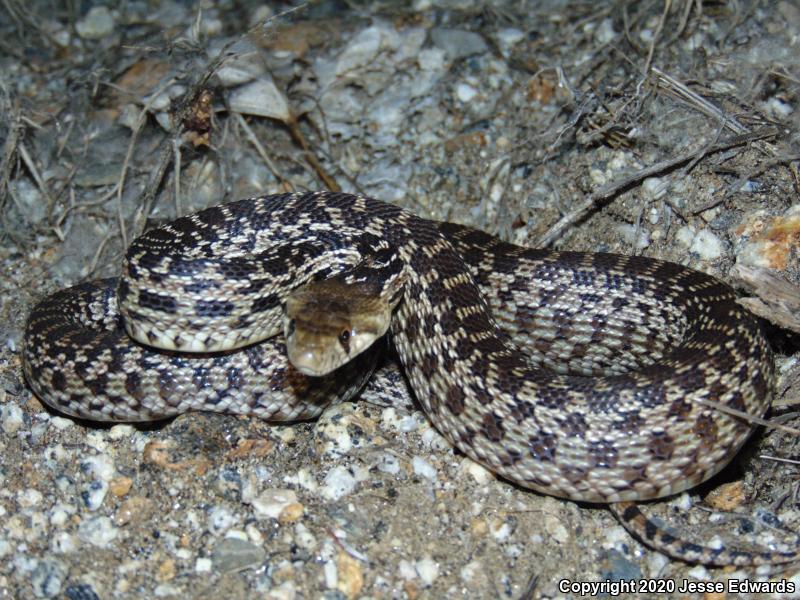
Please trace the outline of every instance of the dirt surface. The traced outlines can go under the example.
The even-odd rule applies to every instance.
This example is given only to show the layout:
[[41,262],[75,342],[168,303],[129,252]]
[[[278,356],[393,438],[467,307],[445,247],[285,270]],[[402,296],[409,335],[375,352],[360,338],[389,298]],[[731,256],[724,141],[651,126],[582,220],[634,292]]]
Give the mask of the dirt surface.
[[[297,7],[276,3],[55,3],[7,1],[0,3],[0,342],[0,598],[328,598],[581,598],[560,582],[631,581],[652,586],[650,597],[704,597],[676,591],[686,581],[789,581],[800,591],[800,571],[769,575],[749,570],[713,569],[671,561],[634,541],[605,509],[544,497],[500,480],[453,450],[418,411],[356,403],[333,406],[318,422],[283,425],[221,415],[191,414],[147,426],[93,424],[57,416],[32,395],[19,367],[25,317],[37,299],[81,280],[117,274],[126,244],[146,227],[206,206],[262,193],[335,187],[397,203],[427,217],[475,225],[520,244],[660,257],[704,270],[741,289],[766,325],[780,374],[771,420],[796,427],[795,406],[800,398],[800,334],[797,329],[800,238],[798,123],[800,8],[790,1],[536,2],[451,0],[386,3],[321,1]],[[761,430],[726,470],[698,490],[646,506],[647,513],[693,542],[746,549],[791,546],[797,539],[779,530],[800,531],[793,432]],[[787,597],[783,593],[748,595],[728,590],[726,597]]]

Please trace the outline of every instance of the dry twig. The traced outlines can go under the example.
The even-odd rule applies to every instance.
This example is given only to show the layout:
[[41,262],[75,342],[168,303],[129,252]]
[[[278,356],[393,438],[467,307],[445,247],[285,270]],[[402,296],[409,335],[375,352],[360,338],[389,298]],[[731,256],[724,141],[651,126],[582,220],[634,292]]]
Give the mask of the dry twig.
[[[8,131],[3,147],[2,154],[2,159],[0,159],[0,213],[4,212],[3,209],[8,193],[11,173],[16,163],[18,149],[24,128],[19,112],[17,108],[12,109],[8,106],[4,109],[9,116]],[[7,97],[2,104],[10,104]]]
[[649,75],[650,70],[652,63],[656,45],[660,38],[663,30],[664,24],[669,14],[671,8],[672,2],[671,0],[665,0],[664,7],[649,45],[644,67],[643,71],[644,75],[637,85],[636,90],[636,96],[639,96],[641,87],[644,83]]
[[245,119],[238,113],[234,113],[236,120],[236,124],[243,130],[248,141],[252,144],[264,163],[276,179],[278,179],[284,187],[288,190],[294,189],[292,185],[284,176],[269,156],[266,150]]
[[702,399],[696,399],[695,401],[700,404],[737,418],[741,419],[749,423],[763,426],[772,429],[788,433],[794,436],[800,436],[800,429],[784,425],[773,420],[761,418],[743,411],[738,410],[719,402]]
[[771,128],[747,135],[735,137],[674,158],[665,160],[643,169],[629,176],[607,184],[589,196],[569,213],[565,215],[549,229],[547,233],[540,237],[534,244],[538,247],[546,247],[562,236],[564,232],[568,227],[584,218],[594,209],[620,192],[631,188],[645,179],[671,170],[689,162],[709,155],[724,150],[774,136],[776,131]]
[[175,79],[171,78],[162,84],[151,96],[149,100],[141,110],[134,126],[120,173],[118,181],[114,189],[116,191],[117,203],[117,214],[123,246],[127,248],[128,242],[122,207],[122,196],[127,173],[133,153],[140,133],[146,121],[147,114],[150,112],[153,103],[168,87],[174,83]]
[[[687,105],[716,120],[725,128],[737,135],[742,135],[750,133],[750,129],[738,121],[738,120],[692,90],[682,82],[666,73],[656,67],[651,67],[651,71],[656,75],[658,89],[681,101]],[[775,149],[767,144],[756,144],[757,148],[768,155],[775,156]],[[768,124],[775,125],[773,122]]]

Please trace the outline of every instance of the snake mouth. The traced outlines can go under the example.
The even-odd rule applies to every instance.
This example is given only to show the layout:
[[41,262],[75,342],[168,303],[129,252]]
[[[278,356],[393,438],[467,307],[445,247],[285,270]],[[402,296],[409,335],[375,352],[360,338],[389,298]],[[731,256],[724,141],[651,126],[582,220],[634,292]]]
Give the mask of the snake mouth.
[[313,377],[321,377],[326,375],[337,368],[335,361],[331,360],[327,354],[318,350],[298,350],[292,347],[288,347],[287,352],[289,360],[296,370],[305,375]]

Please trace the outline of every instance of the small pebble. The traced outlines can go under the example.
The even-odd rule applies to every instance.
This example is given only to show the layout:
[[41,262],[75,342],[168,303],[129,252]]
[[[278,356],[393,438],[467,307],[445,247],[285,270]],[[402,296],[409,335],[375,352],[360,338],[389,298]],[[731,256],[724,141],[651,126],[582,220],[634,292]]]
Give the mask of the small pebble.
[[468,103],[472,101],[478,94],[478,90],[468,84],[464,83],[459,83],[456,87],[456,96],[458,100],[464,103]]
[[325,585],[328,589],[334,589],[338,584],[338,569],[335,561],[331,560],[325,560],[323,567],[323,573]]
[[291,581],[285,581],[278,586],[273,588],[267,593],[266,598],[269,600],[294,600],[297,596],[297,592],[295,583]]
[[80,547],[80,543],[77,537],[64,531],[55,533],[50,541],[50,547],[52,552],[62,554],[67,554],[75,552]]
[[313,493],[317,493],[319,486],[313,473],[307,468],[301,468],[293,475],[288,475],[284,476],[283,480],[285,483],[297,485]]
[[179,588],[172,584],[166,583],[162,583],[155,587],[153,592],[156,597],[161,598],[181,597],[180,590]]
[[13,435],[23,427],[24,423],[24,415],[22,410],[17,404],[8,403],[1,407],[0,408],[0,424],[2,427],[3,432],[9,435]]
[[680,227],[676,233],[675,236],[676,241],[685,247],[690,247],[692,243],[695,236],[695,231],[690,227],[685,225]]
[[137,522],[143,522],[149,519],[152,514],[153,508],[153,501],[148,498],[141,496],[133,496],[128,498],[120,504],[115,513],[114,518],[115,525],[121,526]]
[[783,101],[775,97],[771,97],[765,104],[767,111],[782,120],[790,116],[794,110],[792,104]]
[[714,536],[706,541],[705,545],[714,550],[719,550],[724,548],[724,543],[722,539],[718,536]]
[[114,496],[119,497],[125,496],[130,490],[133,484],[133,480],[128,477],[114,477],[109,483],[109,489]]
[[360,481],[368,480],[368,473],[362,468],[356,466],[346,467],[339,465],[331,470],[325,478],[323,487],[321,491],[323,496],[330,500],[337,500],[353,492]]
[[435,28],[430,31],[431,39],[436,46],[444,50],[451,60],[456,60],[477,54],[483,54],[489,49],[482,36],[473,32],[457,29]]
[[378,470],[387,474],[396,475],[400,470],[400,462],[397,457],[387,452],[383,452],[377,457],[376,464]]
[[698,581],[709,581],[712,579],[706,567],[699,565],[692,568],[688,571],[688,575],[692,578]]
[[436,48],[426,48],[421,50],[417,57],[418,64],[421,69],[427,71],[443,71],[446,67],[446,54],[442,49]]
[[493,538],[499,543],[507,542],[513,530],[512,526],[504,519],[496,518],[489,523],[489,530]]
[[236,89],[231,93],[228,102],[232,110],[244,114],[253,115],[275,119],[284,122],[288,122],[292,119],[288,101],[283,93],[267,75],[263,75],[257,80]]
[[742,224],[735,231],[738,236],[746,236],[750,238],[737,253],[737,262],[750,266],[763,267],[775,270],[785,270],[796,261],[796,253],[798,234],[800,230],[800,204],[794,204],[787,209],[784,214],[779,216],[769,217],[761,211],[757,211],[747,216]]
[[297,493],[290,489],[268,489],[263,492],[253,500],[252,505],[257,517],[264,518],[278,519],[285,508],[292,504],[297,503]]
[[102,453],[108,449],[108,442],[106,439],[106,432],[103,430],[97,430],[95,431],[91,431],[86,435],[85,442],[87,445],[97,451],[98,453]]
[[398,562],[398,573],[401,578],[407,580],[415,579],[417,576],[417,572],[414,564],[407,560],[403,559]]
[[111,34],[114,30],[114,19],[108,7],[104,6],[95,6],[89,10],[85,17],[77,21],[75,25],[78,35],[82,38],[88,40],[96,40],[101,39]]
[[364,583],[364,574],[360,562],[345,552],[340,550],[337,557],[337,570],[338,574],[337,581],[337,589],[345,595],[349,599],[354,599],[359,595]]
[[76,510],[74,506],[69,504],[60,503],[53,506],[50,510],[50,524],[56,527],[62,527],[66,525],[71,515],[75,514]]
[[85,506],[91,511],[99,509],[103,502],[108,491],[109,486],[105,481],[95,480],[84,486],[81,492],[81,498]]
[[739,507],[744,501],[745,497],[744,486],[743,481],[737,479],[737,481],[726,483],[719,486],[714,489],[705,496],[706,503],[719,510],[726,511],[732,511]]
[[245,531],[240,530],[236,529],[229,529],[225,534],[225,539],[235,539],[243,541],[251,541],[249,534]]
[[334,458],[347,455],[353,448],[356,441],[350,433],[350,425],[356,425],[352,413],[352,405],[344,404],[331,407],[323,413],[316,426],[316,436],[319,440],[318,445],[325,456]]
[[[115,424],[109,431],[109,438],[113,440],[118,440],[127,438],[132,436],[136,431],[134,427],[128,424]],[[72,422],[70,419],[69,421],[71,424]]]
[[174,579],[176,572],[175,562],[171,557],[159,564],[156,574],[157,581],[164,582]]
[[503,52],[504,56],[508,56],[510,49],[515,45],[525,39],[526,35],[525,32],[519,29],[508,27],[499,30],[496,34],[498,44]]
[[65,590],[65,595],[68,600],[100,600],[100,598],[91,585],[86,584],[69,585]]
[[708,261],[718,259],[723,253],[722,242],[716,235],[707,229],[703,229],[697,233],[690,247],[690,251],[698,255],[703,260]]
[[105,482],[109,481],[114,476],[116,472],[113,459],[108,454],[99,454],[90,457],[82,461],[80,466],[81,470],[84,474],[92,476]]
[[486,520],[482,518],[477,517],[470,520],[470,532],[474,535],[479,537],[487,534],[489,529],[488,524]]
[[675,498],[670,501],[670,505],[676,508],[682,512],[688,511],[693,505],[693,503],[690,494],[684,492]]
[[74,420],[62,417],[56,416],[50,419],[50,424],[55,428],[60,431],[66,430],[71,427],[75,424]]
[[412,465],[414,473],[427,479],[432,480],[436,480],[437,469],[426,460],[416,455],[412,460]]
[[381,411],[381,421],[384,426],[404,433],[408,433],[417,430],[425,419],[424,415],[417,417],[418,413],[407,414],[398,410],[394,407],[387,407]]
[[459,573],[460,578],[467,584],[471,584],[476,577],[483,573],[485,567],[479,560],[473,560],[462,567]]
[[492,481],[495,477],[493,473],[481,465],[472,460],[467,457],[465,457],[462,461],[460,466],[461,470],[471,476],[478,484],[485,485]]
[[17,493],[17,501],[20,506],[24,508],[30,508],[41,503],[43,496],[39,491],[31,488],[27,488]]
[[214,548],[212,554],[212,559],[215,570],[221,573],[226,573],[240,570],[245,568],[254,567],[262,563],[266,556],[265,550],[261,547],[253,544],[248,541],[235,538],[225,538],[218,543]]
[[648,177],[642,183],[642,189],[650,199],[658,199],[663,198],[669,188],[670,183],[669,181],[659,177]]
[[29,439],[31,444],[38,446],[44,439],[47,434],[48,436],[48,424],[45,422],[39,422],[41,423],[36,423],[31,427]]
[[545,529],[550,536],[559,543],[562,544],[567,542],[569,538],[569,532],[565,526],[561,517],[553,514],[546,514],[544,523]]
[[33,587],[34,595],[40,598],[52,598],[57,596],[60,592],[68,574],[68,570],[65,564],[59,560],[48,558],[39,560],[31,575],[31,583]]
[[415,567],[417,573],[422,582],[426,587],[430,587],[438,577],[439,573],[439,566],[430,556],[426,556],[416,562]]
[[239,517],[226,508],[221,506],[213,507],[209,514],[208,523],[209,530],[215,533],[221,533],[228,529],[239,522]]
[[317,541],[315,537],[303,523],[297,523],[295,526],[295,541],[300,547],[310,551],[316,547]]
[[606,18],[601,21],[600,25],[596,28],[594,36],[599,43],[604,45],[610,43],[617,37],[618,33],[614,30],[612,18]]
[[288,444],[294,442],[296,439],[296,432],[294,427],[289,426],[285,426],[278,429],[276,433],[279,440],[284,443]]
[[297,502],[288,505],[282,510],[277,521],[282,524],[293,523],[302,518],[305,512],[304,504]]
[[102,548],[106,547],[118,537],[118,530],[113,524],[110,518],[106,516],[97,516],[83,520],[78,527],[78,537],[83,541],[98,547]]
[[634,246],[638,251],[648,247],[651,242],[649,232],[647,229],[633,225],[633,224],[622,223],[617,225],[616,228],[625,243]]
[[211,571],[213,564],[212,560],[208,558],[198,558],[195,563],[195,572],[199,574],[204,573],[208,573]]

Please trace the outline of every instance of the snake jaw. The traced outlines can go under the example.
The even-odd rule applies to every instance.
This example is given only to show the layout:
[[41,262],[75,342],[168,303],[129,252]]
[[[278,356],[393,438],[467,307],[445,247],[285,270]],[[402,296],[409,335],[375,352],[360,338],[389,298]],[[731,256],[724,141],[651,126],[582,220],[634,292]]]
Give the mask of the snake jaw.
[[296,351],[287,346],[287,352],[289,360],[296,370],[305,375],[316,377],[320,377],[331,371],[329,370],[325,360],[325,354],[312,350]]

